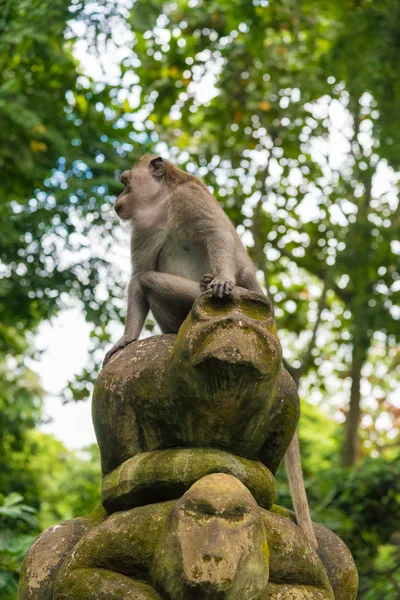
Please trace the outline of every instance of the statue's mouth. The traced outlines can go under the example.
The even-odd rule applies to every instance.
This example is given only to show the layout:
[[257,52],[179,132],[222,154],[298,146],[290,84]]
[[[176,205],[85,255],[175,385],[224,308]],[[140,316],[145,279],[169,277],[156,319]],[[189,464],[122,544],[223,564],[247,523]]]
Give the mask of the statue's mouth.
[[197,340],[190,362],[193,367],[200,367],[212,363],[216,366],[242,366],[257,371],[263,375],[271,374],[271,365],[280,364],[281,352],[279,343],[274,335],[270,334],[266,328],[244,319],[236,318],[227,318],[215,322],[202,333],[201,340]]

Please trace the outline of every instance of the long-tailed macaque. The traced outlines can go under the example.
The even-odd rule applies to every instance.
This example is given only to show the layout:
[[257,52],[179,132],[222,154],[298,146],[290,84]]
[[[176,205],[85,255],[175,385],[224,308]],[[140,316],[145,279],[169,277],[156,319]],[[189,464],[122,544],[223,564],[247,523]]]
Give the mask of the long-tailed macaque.
[[128,308],[124,335],[105,356],[105,363],[116,352],[138,338],[149,310],[151,310],[163,333],[176,333],[190,311],[194,301],[201,291],[212,289],[214,295],[220,297],[227,296],[235,285],[263,294],[257,280],[254,267],[232,223],[201,180],[179,169],[161,157],[143,156],[132,170],[121,173],[121,182],[126,187],[115,203],[115,209],[119,217],[132,222],[132,275],[128,290]]
[[[150,309],[163,333],[177,333],[199,293],[211,288],[214,297],[228,296],[235,285],[263,294],[262,289],[257,281],[255,269],[233,225],[218,203],[201,180],[187,173],[160,157],[145,156],[129,171],[123,172],[120,179],[125,188],[116,201],[114,208],[121,219],[132,223],[131,253],[132,274],[128,290],[128,305],[125,331],[122,337],[105,356],[104,364],[115,353],[138,338]],[[287,462],[291,492],[299,525],[312,543],[316,544],[304,489],[298,444],[297,434],[292,443],[293,451],[288,453]]]

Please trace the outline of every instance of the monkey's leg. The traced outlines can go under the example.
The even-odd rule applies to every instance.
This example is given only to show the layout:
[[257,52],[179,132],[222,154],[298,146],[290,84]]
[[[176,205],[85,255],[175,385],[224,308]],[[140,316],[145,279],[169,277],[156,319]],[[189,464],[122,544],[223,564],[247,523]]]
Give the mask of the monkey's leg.
[[257,280],[253,270],[248,267],[243,267],[240,271],[238,276],[236,285],[244,288],[248,290],[256,292],[265,295],[260,285]]
[[199,283],[174,275],[150,271],[140,276],[140,281],[142,289],[146,296],[153,314],[163,333],[177,333],[181,325],[190,311],[194,301],[200,293],[200,288]]
[[199,284],[193,281],[178,276],[151,271],[143,274],[140,278],[141,286],[149,304],[151,310],[163,333],[176,333],[185,319],[192,307],[194,301],[200,292]]

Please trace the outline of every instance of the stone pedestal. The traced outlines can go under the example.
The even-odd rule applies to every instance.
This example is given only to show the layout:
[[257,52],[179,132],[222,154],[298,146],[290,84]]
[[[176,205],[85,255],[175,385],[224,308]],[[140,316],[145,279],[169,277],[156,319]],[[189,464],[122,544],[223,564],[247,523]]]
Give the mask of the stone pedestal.
[[162,335],[136,342],[114,355],[99,375],[93,398],[93,419],[102,459],[102,504],[92,515],[54,526],[43,533],[28,552],[21,577],[19,600],[98,600],[103,599],[226,600],[355,600],[357,592],[357,572],[349,550],[339,538],[319,524],[314,526],[320,548],[315,552],[296,524],[292,513],[275,505],[276,497],[275,473],[294,434],[299,416],[299,401],[294,383],[282,366],[281,350],[275,327],[271,303],[266,298],[244,290],[235,290],[231,298],[213,299],[208,291],[199,297],[177,335]]

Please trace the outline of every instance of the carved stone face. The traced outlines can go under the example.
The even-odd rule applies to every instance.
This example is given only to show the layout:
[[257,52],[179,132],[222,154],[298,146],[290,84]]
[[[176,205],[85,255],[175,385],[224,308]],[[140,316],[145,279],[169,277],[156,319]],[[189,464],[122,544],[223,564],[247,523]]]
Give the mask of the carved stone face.
[[178,334],[178,339],[172,354],[172,361],[179,361],[183,358],[193,367],[207,367],[208,363],[222,367],[226,365],[249,368],[273,379],[280,366],[281,356],[281,349],[276,330],[272,304],[269,299],[256,293],[243,289],[233,292],[232,296],[218,299],[212,297],[211,292],[203,294],[196,299],[191,312]]
[[247,488],[231,475],[216,474],[201,478],[178,502],[169,517],[154,557],[153,577],[161,593],[174,600],[218,598],[256,600],[263,598],[268,584],[269,570],[269,553],[260,510]]
[[269,400],[273,393],[276,380],[281,368],[281,349],[274,324],[272,304],[267,298],[246,290],[234,291],[232,297],[221,299],[212,298],[210,293],[203,294],[195,302],[190,314],[180,329],[171,354],[171,362],[168,374],[172,394],[176,402],[181,404],[180,416],[187,414],[187,430],[182,432],[186,436],[190,435],[190,429],[196,430],[199,443],[214,443],[217,447],[232,448],[239,454],[249,455],[263,443],[264,427],[270,408]]

